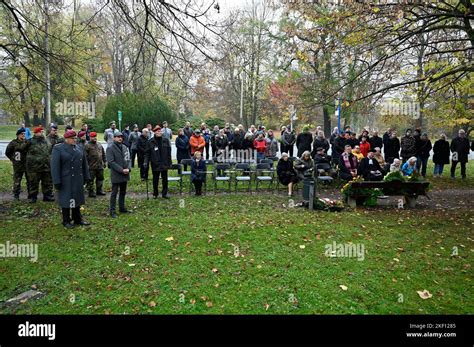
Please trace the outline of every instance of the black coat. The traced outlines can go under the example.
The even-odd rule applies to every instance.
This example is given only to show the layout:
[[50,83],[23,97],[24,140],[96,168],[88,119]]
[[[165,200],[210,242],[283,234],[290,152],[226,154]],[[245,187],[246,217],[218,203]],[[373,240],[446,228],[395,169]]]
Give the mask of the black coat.
[[388,139],[386,144],[384,147],[385,158],[388,162],[389,158],[399,158],[400,148],[400,140],[396,137],[394,138],[390,138]]
[[338,160],[343,152],[344,152],[344,148],[346,144],[346,140],[344,137],[338,136],[334,141],[334,143],[332,147],[332,158]]
[[[131,163],[130,154],[128,149],[125,145],[115,142],[107,147],[106,154],[107,163],[110,170],[110,176],[112,184],[124,183],[130,180],[131,171]],[[123,171],[125,169],[129,169],[129,174],[124,174]]]
[[148,138],[143,136],[144,135],[140,135],[137,140],[137,142],[136,149],[139,156],[144,156],[147,148],[147,144],[149,140]]
[[370,165],[370,159],[367,157],[365,157],[360,161],[358,173],[363,176],[365,180],[370,180],[374,179],[371,176],[370,171],[379,171],[382,173],[383,171],[378,162],[375,158],[372,159],[372,163]]
[[425,158],[429,158],[431,149],[432,149],[432,145],[430,140],[420,140],[418,146],[417,155],[422,158],[425,159]]
[[470,149],[469,139],[457,137],[452,140],[450,148],[453,153],[457,152],[457,157],[459,162],[468,162],[468,157]]
[[278,161],[277,168],[277,175],[279,180],[283,185],[287,185],[292,182],[296,182],[298,180],[296,171],[295,170],[293,166],[293,162],[290,160],[284,161],[286,160],[281,159]]
[[372,149],[374,149],[377,147],[379,147],[381,150],[382,148],[384,143],[382,138],[378,136],[372,136],[368,141],[370,144]]
[[353,148],[358,145],[360,145],[360,141],[356,138],[348,138],[350,139],[346,139],[346,144],[351,146],[351,148]]
[[152,171],[165,171],[171,168],[172,163],[171,152],[171,143],[169,139],[161,137],[161,142],[158,137],[153,137],[148,143],[146,152],[145,153],[145,160],[144,162],[145,168],[150,162],[151,164]]
[[435,142],[433,149],[434,154],[433,157],[433,161],[435,164],[439,164],[444,165],[449,164],[450,160],[450,147],[448,141],[441,139],[440,139]]
[[313,158],[315,157],[317,153],[316,151],[318,147],[324,148],[325,152],[326,153],[327,153],[330,147],[330,145],[327,139],[320,139],[319,137],[315,137],[314,140],[313,144],[313,148],[312,153],[311,152]]
[[65,143],[61,143],[53,147],[51,163],[51,174],[54,185],[60,185],[58,192],[58,202],[61,208],[75,208],[85,204],[84,189],[84,182],[90,179],[90,175],[85,152],[78,145],[70,145]]
[[311,133],[309,132],[304,132],[299,134],[298,135],[296,139],[296,145],[298,150],[297,155],[297,157],[301,157],[304,151],[311,151],[311,146],[313,141],[313,137]]
[[177,159],[178,163],[180,163],[182,159],[191,159],[189,148],[190,148],[189,142],[189,138],[186,135],[182,134],[184,135],[180,135],[176,138],[175,143],[177,150]]
[[205,161],[206,160],[202,159],[198,162],[194,159],[193,159],[191,165],[191,181],[206,181],[206,166]]
[[243,143],[244,139],[242,134],[240,133],[235,133],[234,136],[233,140],[231,144],[230,149],[238,150],[243,149]]

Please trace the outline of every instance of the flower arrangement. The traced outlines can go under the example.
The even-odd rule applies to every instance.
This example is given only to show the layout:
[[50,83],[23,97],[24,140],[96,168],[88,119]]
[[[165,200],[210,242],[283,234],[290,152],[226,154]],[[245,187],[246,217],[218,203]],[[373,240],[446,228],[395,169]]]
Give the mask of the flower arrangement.
[[405,181],[405,177],[403,175],[400,171],[389,172],[384,178],[385,183],[386,182],[395,181],[400,181],[404,182]]
[[333,211],[331,212],[340,211],[344,208],[344,205],[342,201],[338,200],[333,200],[326,198],[315,198],[313,208],[318,210]]
[[353,180],[346,183],[341,190],[341,193],[347,198],[350,194],[351,196],[351,192],[353,192],[352,184],[350,183],[355,182],[359,182],[364,181],[364,180],[362,176],[358,176],[353,179]]

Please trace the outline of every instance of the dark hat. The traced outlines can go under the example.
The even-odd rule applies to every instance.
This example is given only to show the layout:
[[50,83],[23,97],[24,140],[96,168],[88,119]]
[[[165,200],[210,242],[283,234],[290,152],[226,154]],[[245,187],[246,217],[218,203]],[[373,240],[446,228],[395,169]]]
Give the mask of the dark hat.
[[58,127],[56,124],[52,123],[50,124],[50,128],[55,129],[56,129],[57,131]]
[[324,148],[320,147],[318,147],[316,151],[318,152],[322,150],[324,150]]
[[22,133],[26,132],[26,129],[24,128],[19,128],[16,133],[16,136],[20,135]]
[[76,133],[74,130],[69,130],[65,132],[64,137],[65,138],[72,138],[76,137],[77,134]]
[[370,152],[375,153],[376,151],[376,150],[371,148],[371,149],[368,150],[368,152]]
[[123,137],[122,131],[121,133],[119,130],[115,130],[113,134],[114,137]]
[[71,130],[74,128],[70,125],[67,125],[65,128],[66,132],[67,130]]

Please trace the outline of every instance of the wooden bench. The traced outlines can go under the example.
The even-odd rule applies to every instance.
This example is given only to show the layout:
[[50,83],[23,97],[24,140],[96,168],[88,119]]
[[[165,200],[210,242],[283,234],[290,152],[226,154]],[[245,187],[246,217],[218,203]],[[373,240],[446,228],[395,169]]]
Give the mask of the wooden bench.
[[[413,208],[416,204],[416,200],[420,195],[424,195],[429,199],[427,192],[430,183],[425,181],[421,182],[413,182],[391,181],[387,182],[381,181],[363,181],[361,182],[350,182],[353,188],[364,188],[373,189],[378,188],[382,190],[384,195],[403,195],[408,206]],[[366,198],[366,196],[352,194],[348,198],[348,204],[353,207],[356,206],[358,200]]]

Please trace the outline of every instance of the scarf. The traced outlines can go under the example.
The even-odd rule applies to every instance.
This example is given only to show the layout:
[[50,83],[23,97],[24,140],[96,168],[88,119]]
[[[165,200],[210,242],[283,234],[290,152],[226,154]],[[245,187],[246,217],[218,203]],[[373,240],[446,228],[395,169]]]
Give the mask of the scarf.
[[354,170],[357,166],[357,159],[353,154],[351,160],[349,160],[350,156],[351,155],[345,154],[344,153],[343,158],[345,167],[350,171],[350,170]]

